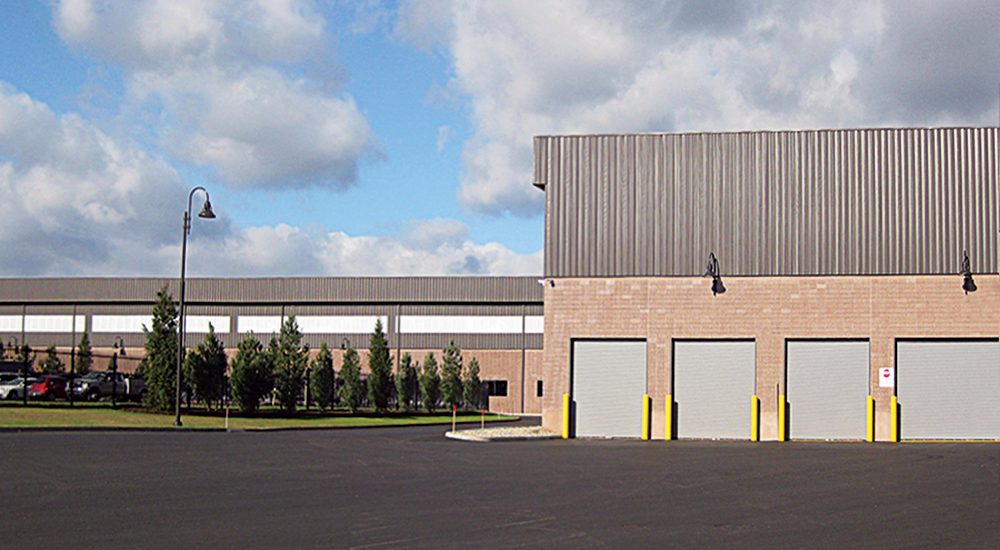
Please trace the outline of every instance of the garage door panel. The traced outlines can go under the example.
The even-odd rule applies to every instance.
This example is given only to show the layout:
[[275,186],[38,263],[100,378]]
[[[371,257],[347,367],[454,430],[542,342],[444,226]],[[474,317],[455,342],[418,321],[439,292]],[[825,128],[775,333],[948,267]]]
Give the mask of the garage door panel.
[[751,341],[675,341],[674,346],[674,373],[673,394],[677,409],[677,433],[679,438],[748,439],[750,432],[750,396],[754,395],[755,367],[755,343]]
[[639,437],[641,433],[642,413],[641,400],[646,391],[647,376],[646,359],[647,347],[645,341],[574,341],[573,346],[573,383],[572,392],[575,408],[575,434],[581,437]]
[[866,425],[867,417],[865,407],[869,392],[870,350],[868,341],[788,341],[786,345],[786,393],[790,410],[790,437],[794,439],[865,439],[867,431]]
[[897,341],[897,393],[901,414],[901,437],[907,439],[1000,439],[1000,345],[996,341],[978,340],[956,340],[952,341]]

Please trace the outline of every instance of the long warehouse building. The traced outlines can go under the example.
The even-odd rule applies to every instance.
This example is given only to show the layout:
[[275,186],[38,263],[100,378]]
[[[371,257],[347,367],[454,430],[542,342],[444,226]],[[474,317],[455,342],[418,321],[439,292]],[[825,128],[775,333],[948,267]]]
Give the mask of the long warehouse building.
[[[186,347],[197,346],[211,327],[230,352],[245,335],[254,334],[265,342],[280,331],[283,318],[294,314],[304,335],[303,342],[315,351],[323,341],[333,350],[335,369],[340,370],[343,345],[358,348],[367,371],[365,351],[377,319],[381,320],[394,356],[394,369],[405,352],[422,364],[427,354],[434,352],[440,364],[442,349],[453,341],[462,349],[465,362],[475,356],[481,367],[480,378],[488,384],[490,411],[536,414],[541,412],[541,350],[543,334],[542,290],[535,277],[359,277],[355,278],[306,278],[186,279]],[[124,370],[135,370],[145,342],[143,327],[151,327],[151,312],[158,291],[165,286],[174,298],[178,295],[178,279],[132,278],[28,278],[24,279],[0,279],[0,338],[11,347],[27,342],[41,357],[49,344],[68,352],[86,331],[97,354],[105,365],[117,342],[124,344],[127,355],[118,361]]]

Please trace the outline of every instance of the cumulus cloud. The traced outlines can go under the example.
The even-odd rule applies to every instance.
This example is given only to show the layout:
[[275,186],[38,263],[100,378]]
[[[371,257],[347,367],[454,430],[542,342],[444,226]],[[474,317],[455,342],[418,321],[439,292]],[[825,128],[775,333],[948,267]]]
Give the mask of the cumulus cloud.
[[332,95],[327,84],[291,75],[281,68],[302,63],[326,50],[325,22],[310,2],[303,0],[162,0],[122,1],[62,0],[56,8],[55,27],[64,41],[124,67],[127,95],[137,107],[153,113],[161,143],[180,160],[212,170],[225,183],[233,187],[324,187],[343,190],[356,182],[359,161],[367,154],[377,155],[377,144],[369,125],[349,94]]
[[[0,81],[0,224],[1,276],[175,276],[179,270],[181,222],[188,191],[178,174],[163,160],[132,143],[110,136],[76,114],[58,115],[46,105]],[[341,232],[310,232],[284,224],[244,228],[234,226],[217,203],[218,220],[193,220],[187,269],[190,276],[423,275],[473,275],[540,274],[542,254],[520,255],[497,243],[479,245],[469,241],[466,224],[448,219],[410,221],[399,235],[386,237],[353,237]]]
[[463,223],[452,220],[437,219],[414,221],[401,235],[384,237],[366,236],[350,236],[342,232],[332,232],[309,235],[304,230],[285,225],[249,228],[225,239],[203,244],[192,256],[192,261],[199,263],[202,275],[221,276],[285,276],[298,275],[367,276],[398,275],[536,275],[542,273],[542,252],[529,255],[517,254],[498,243],[476,244],[467,239],[468,228]]
[[463,0],[409,0],[402,5],[395,27],[396,35],[424,51],[440,51],[452,64],[453,76],[446,89],[469,99],[474,133],[464,145],[462,181],[457,195],[469,210],[496,215],[534,216],[542,212],[542,196],[531,188],[532,136],[546,134],[681,131],[715,131],[899,125],[993,124],[996,111],[995,75],[1000,63],[995,37],[1000,35],[1000,13],[991,1],[948,2],[927,0],[888,3],[872,0],[726,2],[719,0],[681,0],[649,4],[601,0],[534,3]]
[[133,145],[116,141],[75,114],[58,116],[47,106],[14,89],[6,83],[0,83],[0,189],[4,198],[0,203],[0,242],[4,257],[2,275],[74,275],[126,273],[160,273],[166,265],[158,253],[178,225],[161,206],[169,203],[183,204],[184,191],[175,171],[160,159],[149,155]]

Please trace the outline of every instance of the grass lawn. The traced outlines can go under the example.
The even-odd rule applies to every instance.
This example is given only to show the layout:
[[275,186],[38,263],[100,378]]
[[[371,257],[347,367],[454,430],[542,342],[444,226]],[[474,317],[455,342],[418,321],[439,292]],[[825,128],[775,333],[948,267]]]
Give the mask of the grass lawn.
[[[136,409],[133,404],[125,404],[115,411],[109,403],[78,403],[71,407],[66,403],[29,404],[26,408],[20,402],[10,403],[0,403],[0,427],[12,428],[31,427],[111,427],[166,428],[173,427],[174,415],[147,412]],[[431,424],[450,424],[452,420],[451,414],[442,412],[432,414],[392,412],[382,415],[367,411],[352,415],[345,411],[320,413],[314,408],[309,411],[301,410],[293,414],[266,408],[251,417],[242,415],[237,409],[230,410],[228,426],[234,429],[349,427]],[[196,408],[189,412],[185,410],[182,416],[184,428],[225,428],[225,412],[211,411]],[[480,413],[458,413],[457,422],[479,422],[482,418]],[[486,413],[485,420],[489,422],[514,419],[509,416]]]

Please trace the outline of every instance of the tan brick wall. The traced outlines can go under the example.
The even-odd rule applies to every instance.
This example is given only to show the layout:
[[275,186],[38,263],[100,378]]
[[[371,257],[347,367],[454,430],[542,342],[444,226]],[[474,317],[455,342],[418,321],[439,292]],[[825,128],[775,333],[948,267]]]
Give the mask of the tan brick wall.
[[961,288],[962,278],[958,275],[929,276],[829,277],[723,277],[727,292],[713,297],[710,278],[595,278],[555,279],[555,287],[545,287],[545,347],[542,367],[547,391],[542,403],[544,427],[554,431],[561,431],[561,395],[569,391],[570,343],[573,338],[646,338],[648,343],[648,388],[654,404],[653,437],[664,438],[664,400],[670,389],[672,339],[709,338],[748,338],[756,341],[756,391],[761,400],[761,440],[777,439],[777,395],[784,392],[784,340],[798,338],[867,338],[871,344],[870,378],[876,405],[876,438],[885,441],[889,435],[889,400],[893,390],[877,387],[878,368],[895,366],[895,338],[998,337],[1000,277],[993,275],[976,275],[979,291],[966,295]]

